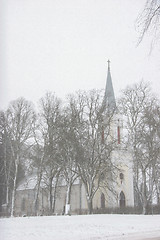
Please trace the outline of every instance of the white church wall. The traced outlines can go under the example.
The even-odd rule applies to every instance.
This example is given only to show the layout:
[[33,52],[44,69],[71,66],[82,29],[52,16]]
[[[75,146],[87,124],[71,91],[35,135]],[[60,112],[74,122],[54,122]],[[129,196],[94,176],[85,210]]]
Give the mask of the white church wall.
[[78,184],[74,185],[73,184],[71,191],[71,212],[76,213],[78,214],[80,209],[80,203],[81,199],[80,198],[80,194],[81,190],[80,189],[80,185]]
[[15,214],[18,216],[22,216],[26,214],[28,215],[32,215],[33,214],[33,210],[34,194],[34,190],[32,189],[29,189],[25,190],[21,190],[17,191],[16,197],[15,208]]

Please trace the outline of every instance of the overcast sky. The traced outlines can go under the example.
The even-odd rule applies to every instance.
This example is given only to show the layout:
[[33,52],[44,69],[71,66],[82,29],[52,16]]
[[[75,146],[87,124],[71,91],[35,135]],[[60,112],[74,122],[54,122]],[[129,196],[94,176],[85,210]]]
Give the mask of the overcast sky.
[[36,104],[39,98],[43,96],[46,91],[51,91],[61,98],[65,98],[66,94],[75,92],[76,90],[103,89],[105,88],[107,72],[107,60],[110,59],[111,63],[111,71],[115,95],[118,96],[120,91],[128,85],[142,80],[151,82],[153,90],[158,96],[160,89],[160,50],[156,45],[149,56],[151,42],[152,38],[148,35],[143,41],[140,46],[136,46],[139,35],[135,28],[135,20],[144,7],[145,0],[0,0],[1,30],[0,38],[1,42],[0,50],[1,54],[0,89],[0,108],[6,108],[10,101],[22,96]]

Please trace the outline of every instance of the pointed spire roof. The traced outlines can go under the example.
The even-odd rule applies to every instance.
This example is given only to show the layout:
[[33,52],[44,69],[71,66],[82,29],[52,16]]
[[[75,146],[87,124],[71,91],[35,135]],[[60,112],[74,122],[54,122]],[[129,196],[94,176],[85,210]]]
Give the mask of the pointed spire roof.
[[108,70],[107,79],[105,91],[104,100],[104,104],[109,107],[110,110],[114,110],[116,107],[116,102],[113,88],[111,75],[110,70],[110,62],[108,59]]

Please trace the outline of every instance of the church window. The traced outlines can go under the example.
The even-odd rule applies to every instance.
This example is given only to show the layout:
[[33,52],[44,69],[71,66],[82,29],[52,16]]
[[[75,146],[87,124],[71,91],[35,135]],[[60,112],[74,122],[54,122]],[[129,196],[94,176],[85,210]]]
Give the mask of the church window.
[[118,140],[118,144],[120,144],[120,126],[117,127]]
[[106,173],[102,172],[100,177],[101,177],[102,182],[105,178],[105,174]]
[[122,184],[124,178],[124,174],[122,173],[120,173],[119,178],[120,176],[121,184]]
[[105,196],[103,192],[101,195],[101,208],[104,209],[105,207]]
[[126,204],[125,195],[123,191],[121,191],[120,196],[120,202],[119,200],[120,208],[126,207],[125,206]]
[[102,124],[102,144],[104,144],[104,128]]
[[122,173],[120,173],[120,179],[123,180],[124,178],[124,174]]
[[21,204],[21,210],[24,211],[25,211],[25,198],[23,198]]

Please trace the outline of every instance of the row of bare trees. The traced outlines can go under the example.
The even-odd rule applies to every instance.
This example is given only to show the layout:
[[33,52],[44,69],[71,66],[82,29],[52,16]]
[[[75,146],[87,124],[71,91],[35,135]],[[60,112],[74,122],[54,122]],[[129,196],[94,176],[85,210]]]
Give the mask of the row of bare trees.
[[[19,180],[31,169],[36,169],[37,180],[34,204],[36,214],[36,206],[38,201],[41,181],[45,181],[49,195],[49,203],[50,213],[54,212],[56,197],[56,190],[58,182],[60,176],[63,176],[67,185],[66,202],[66,213],[69,212],[71,193],[71,187],[76,179],[80,178],[84,185],[86,190],[89,213],[92,213],[92,201],[94,196],[100,185],[102,175],[111,169],[110,155],[114,148],[113,141],[108,141],[110,133],[109,129],[111,124],[113,113],[103,122],[103,117],[107,112],[103,105],[103,95],[98,91],[91,91],[88,93],[84,92],[80,92],[74,95],[68,97],[67,103],[63,107],[61,100],[51,93],[47,93],[39,102],[39,111],[36,115],[32,104],[26,100],[22,98],[12,102],[7,110],[1,112],[1,160],[1,176],[3,179],[3,186],[1,186],[3,193],[3,200],[10,208],[11,216],[14,216],[16,194],[16,190]],[[103,144],[102,141],[102,128],[106,128]]]
[[[37,180],[34,203],[36,212],[41,182],[45,182],[49,197],[49,203],[50,213],[54,213],[55,208],[56,194],[59,179],[63,176],[67,185],[66,200],[66,214],[68,214],[70,209],[71,189],[73,184],[78,177],[85,187],[88,206],[88,212],[92,214],[92,202],[96,192],[102,185],[106,178],[105,187],[112,191],[111,184],[116,167],[111,160],[112,153],[117,147],[117,140],[113,138],[112,131],[114,113],[103,104],[103,92],[93,90],[88,92],[80,92],[69,96],[65,104],[52,93],[47,93],[44,97],[39,100],[38,112],[36,114],[32,103],[22,98],[15,101],[11,102],[7,110],[0,113],[0,152],[1,204],[6,203],[10,210],[11,216],[14,216],[16,191],[19,181],[34,168]],[[147,205],[154,202],[155,193],[159,204],[160,196],[160,184],[159,180],[160,172],[160,160],[159,156],[160,144],[159,120],[160,114],[158,100],[151,96],[151,92],[146,84],[141,83],[124,90],[119,103],[119,109],[125,117],[125,126],[128,134],[124,134],[123,146],[132,152],[134,164],[134,180],[136,203],[143,205],[143,213],[146,213]]]

